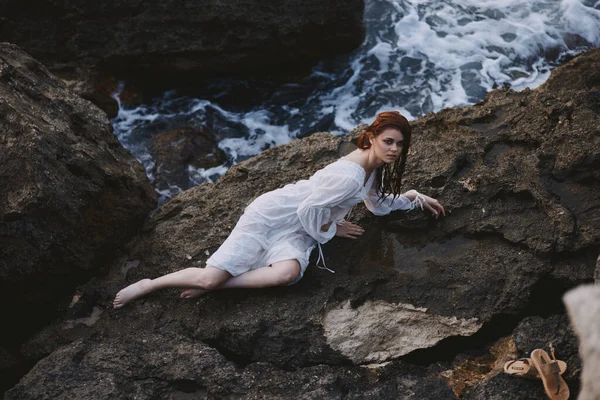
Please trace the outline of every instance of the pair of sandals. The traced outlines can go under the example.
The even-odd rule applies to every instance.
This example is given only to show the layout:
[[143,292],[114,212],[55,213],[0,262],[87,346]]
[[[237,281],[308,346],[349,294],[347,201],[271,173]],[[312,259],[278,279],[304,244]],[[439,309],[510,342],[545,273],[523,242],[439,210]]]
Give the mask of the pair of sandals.
[[523,358],[518,360],[508,361],[504,366],[504,372],[509,375],[518,377],[534,379],[541,379],[547,396],[552,400],[568,400],[570,393],[569,388],[561,375],[566,371],[567,367],[566,361],[556,360],[553,347],[550,345],[552,356],[551,358],[547,352],[541,349],[536,349],[531,352],[530,358]]

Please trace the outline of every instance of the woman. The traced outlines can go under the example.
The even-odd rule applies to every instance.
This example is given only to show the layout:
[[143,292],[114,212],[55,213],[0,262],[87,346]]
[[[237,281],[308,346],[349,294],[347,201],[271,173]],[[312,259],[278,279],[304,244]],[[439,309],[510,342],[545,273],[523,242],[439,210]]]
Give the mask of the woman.
[[376,215],[385,215],[394,210],[409,210],[418,205],[431,211],[436,218],[446,213],[438,201],[412,190],[400,195],[400,187],[411,137],[411,129],[407,120],[397,112],[382,112],[376,119],[358,138],[358,149],[315,173],[312,177],[259,196],[247,208],[230,235],[217,251],[207,260],[205,268],[189,268],[152,279],[144,279],[133,284],[120,291],[113,302],[114,308],[120,308],[133,300],[158,289],[178,287],[187,289],[181,293],[181,298],[192,298],[211,290],[233,288],[260,288],[293,284],[300,280],[309,262],[309,256],[315,246],[319,246],[319,259],[323,259],[320,245],[337,236],[356,240],[364,231],[360,226],[344,220],[350,209],[363,200],[368,209]]

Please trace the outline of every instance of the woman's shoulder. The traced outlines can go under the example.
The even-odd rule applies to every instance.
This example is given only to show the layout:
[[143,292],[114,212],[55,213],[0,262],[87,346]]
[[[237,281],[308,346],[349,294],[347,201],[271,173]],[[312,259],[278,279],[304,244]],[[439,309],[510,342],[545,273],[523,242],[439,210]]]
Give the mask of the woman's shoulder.
[[365,172],[363,168],[357,163],[344,158],[341,158],[329,164],[319,171],[321,171],[351,177],[359,177],[364,176]]
[[339,184],[355,184],[362,185],[365,175],[364,169],[358,164],[352,161],[342,158],[341,158],[326,166],[313,175],[313,179],[332,181],[332,182],[339,181]]

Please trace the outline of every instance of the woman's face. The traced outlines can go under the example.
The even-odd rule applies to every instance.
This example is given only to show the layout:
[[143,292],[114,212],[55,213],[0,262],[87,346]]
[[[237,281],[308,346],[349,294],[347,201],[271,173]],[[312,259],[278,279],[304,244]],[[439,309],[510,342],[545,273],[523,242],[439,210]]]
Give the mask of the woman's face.
[[391,163],[396,161],[401,154],[403,145],[403,135],[399,130],[392,128],[388,128],[374,138],[370,140],[371,144],[371,148],[375,155],[379,159],[384,163]]

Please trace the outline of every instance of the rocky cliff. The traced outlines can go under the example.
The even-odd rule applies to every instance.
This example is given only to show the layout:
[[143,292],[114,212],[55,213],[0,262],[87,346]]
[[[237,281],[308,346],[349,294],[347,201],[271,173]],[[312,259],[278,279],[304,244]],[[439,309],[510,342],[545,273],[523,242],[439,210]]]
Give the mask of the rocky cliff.
[[489,398],[544,399],[541,382],[524,381],[498,374],[503,362],[553,342],[558,357],[570,363],[567,379],[574,397],[578,390],[579,363],[576,340],[562,308],[561,297],[565,290],[593,279],[600,237],[600,107],[600,50],[588,52],[554,71],[548,82],[538,89],[519,92],[497,89],[473,107],[452,108],[414,121],[414,139],[408,162],[405,185],[438,198],[449,212],[445,219],[435,220],[420,211],[373,217],[360,205],[351,218],[367,230],[358,242],[336,238],[323,247],[327,264],[337,272],[331,274],[311,266],[299,284],[278,289],[221,291],[191,301],[179,299],[175,290],[159,292],[115,311],[110,304],[118,288],[146,276],[150,278],[189,266],[200,266],[225,238],[248,202],[263,192],[308,176],[336,158],[339,139],[324,132],[277,147],[231,168],[219,182],[192,188],[163,205],[145,224],[141,233],[128,243],[126,253],[113,264],[107,278],[94,280],[80,290],[74,304],[85,305],[32,338],[22,349],[33,360],[42,359],[4,398],[8,399],[103,398],[402,398],[420,399]]

